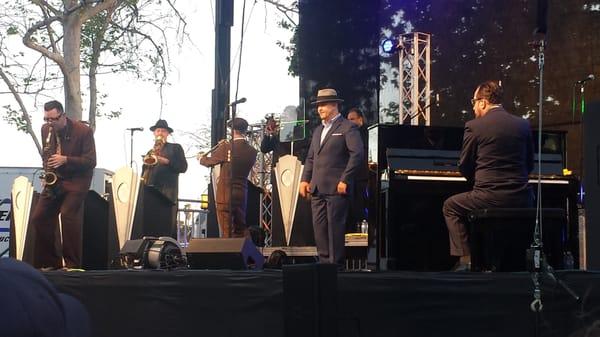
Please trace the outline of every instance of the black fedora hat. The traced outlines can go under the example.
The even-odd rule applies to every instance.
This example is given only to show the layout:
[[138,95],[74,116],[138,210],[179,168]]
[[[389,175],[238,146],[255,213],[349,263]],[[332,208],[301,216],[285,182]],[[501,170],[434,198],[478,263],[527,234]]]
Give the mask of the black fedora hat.
[[173,129],[169,127],[167,121],[162,119],[160,119],[154,124],[156,125],[149,127],[150,131],[153,131],[158,128],[162,128],[168,130],[169,133],[173,133]]
[[330,102],[336,102],[340,103],[343,102],[343,99],[339,98],[335,89],[327,88],[318,91],[316,99],[310,104],[316,105],[315,104]]
[[247,130],[249,125],[247,121],[246,120],[242,118],[237,117],[233,120],[233,124],[231,120],[228,121],[228,127],[232,127],[233,129],[243,133],[248,131]]

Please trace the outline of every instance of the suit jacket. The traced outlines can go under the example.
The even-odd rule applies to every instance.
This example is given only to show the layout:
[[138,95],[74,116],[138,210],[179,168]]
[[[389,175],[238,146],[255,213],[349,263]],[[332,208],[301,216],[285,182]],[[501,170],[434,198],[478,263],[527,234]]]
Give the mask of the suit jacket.
[[363,156],[361,165],[359,170],[356,176],[356,180],[368,181],[369,175],[368,160],[367,156],[368,150],[368,128],[366,124],[363,124],[359,129],[359,131],[363,145]]
[[[276,134],[271,136],[265,135],[262,140],[260,146],[260,151],[263,153],[267,153],[273,151],[272,160],[273,166],[277,163],[280,157],[291,154],[291,142],[279,142],[279,135]],[[301,162],[305,160],[307,148],[308,141],[305,139],[294,141],[293,155],[297,157]]]
[[462,175],[474,184],[474,190],[489,191],[501,195],[512,195],[529,192],[528,183],[528,176],[533,168],[533,143],[531,129],[528,121],[508,113],[501,107],[490,109],[483,117],[477,118],[466,123],[464,133],[462,150],[459,163],[459,169]]
[[[178,178],[180,173],[186,172],[188,166],[183,149],[180,144],[172,143],[165,143],[161,149],[159,155],[169,159],[169,165],[162,165],[158,164],[151,168],[151,172],[149,174],[147,185],[152,185],[160,191],[173,202],[177,202],[178,196]],[[142,171],[142,176],[148,168],[148,166],[144,165]]]
[[[67,156],[67,162],[55,170],[59,178],[59,182],[63,190],[69,192],[85,192],[89,190],[93,174],[93,170],[96,165],[96,154],[93,130],[83,122],[71,120],[67,117],[66,127],[59,133],[61,148],[61,154]],[[41,130],[43,147],[47,146],[46,142],[49,130],[49,124],[44,124]],[[45,168],[48,158],[43,158],[44,164]]]
[[257,151],[243,139],[237,139],[233,141],[233,173],[231,176],[231,163],[229,159],[229,154],[231,147],[230,142],[223,142],[213,151],[210,157],[202,156],[200,162],[202,165],[210,167],[221,164],[219,179],[217,188],[216,203],[226,205],[229,203],[229,194],[230,184],[232,187],[232,195],[231,202],[234,207],[246,207],[247,182],[247,178],[256,160]]
[[351,190],[356,175],[360,169],[364,155],[362,142],[359,131],[357,126],[343,117],[339,116],[333,123],[321,144],[321,135],[324,128],[322,124],[317,127],[313,133],[312,139],[304,166],[302,178],[302,182],[310,182],[310,189],[311,193],[332,194],[337,194],[337,186],[340,181],[345,182]]

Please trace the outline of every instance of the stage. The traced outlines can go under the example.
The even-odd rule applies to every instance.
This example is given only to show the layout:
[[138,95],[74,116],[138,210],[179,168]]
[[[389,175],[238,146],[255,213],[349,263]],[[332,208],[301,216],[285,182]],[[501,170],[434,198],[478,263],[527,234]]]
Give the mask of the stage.
[[[293,294],[284,294],[284,272],[279,270],[249,271],[179,270],[175,271],[128,271],[46,272],[45,276],[62,291],[80,299],[91,314],[93,337],[125,336],[129,337],[242,336],[300,336],[302,330],[311,330],[310,326],[292,326],[306,321],[311,305],[289,305],[294,299]],[[359,336],[534,336],[535,316],[530,310],[533,285],[529,273],[371,272],[339,272],[337,276],[337,310],[320,314],[334,316],[337,335],[346,337]],[[578,303],[550,279],[544,277],[542,298],[544,307],[541,316],[541,336],[568,336],[600,318],[600,273],[577,271],[559,271],[556,275],[562,279],[582,298]],[[323,289],[316,286],[315,302]],[[284,322],[287,316],[291,323],[286,330]],[[306,287],[311,288],[315,283],[307,282]],[[310,333],[302,336],[318,336]],[[303,317],[295,321],[292,317]]]

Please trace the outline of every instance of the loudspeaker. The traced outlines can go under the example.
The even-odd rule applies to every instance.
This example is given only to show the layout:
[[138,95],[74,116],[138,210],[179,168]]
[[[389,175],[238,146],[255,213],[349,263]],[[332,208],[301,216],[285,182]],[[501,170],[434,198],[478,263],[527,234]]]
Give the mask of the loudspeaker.
[[194,269],[230,269],[234,270],[247,269],[263,269],[264,258],[250,239],[244,238],[204,238],[202,239],[192,239],[189,244],[186,250],[187,259],[189,268]]
[[284,336],[289,337],[306,337],[337,336],[338,317],[337,312],[337,264],[299,264],[295,265],[283,265],[284,328]]
[[591,103],[587,106],[587,110],[583,116],[584,130],[583,134],[584,162],[584,187],[585,195],[584,202],[585,204],[586,250],[587,270],[596,270],[600,269],[600,207],[597,206],[600,204],[600,134],[598,131],[600,128],[600,101]]

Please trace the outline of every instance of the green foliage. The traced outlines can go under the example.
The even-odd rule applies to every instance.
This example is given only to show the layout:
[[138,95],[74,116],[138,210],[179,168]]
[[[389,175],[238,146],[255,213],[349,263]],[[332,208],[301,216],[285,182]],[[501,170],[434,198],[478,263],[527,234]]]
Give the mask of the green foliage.
[[12,108],[10,104],[2,106],[4,113],[3,120],[7,122],[7,123],[16,127],[18,131],[21,131],[28,134],[28,128],[27,121],[25,120],[20,112]]
[[19,34],[19,31],[17,27],[13,25],[12,25],[8,27],[6,31],[7,35],[14,35]]

